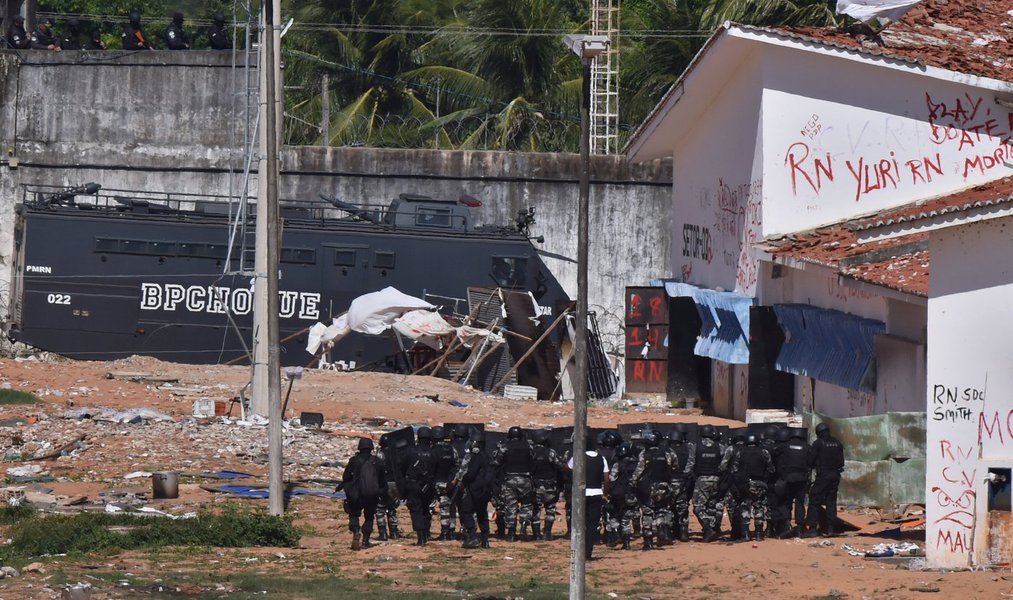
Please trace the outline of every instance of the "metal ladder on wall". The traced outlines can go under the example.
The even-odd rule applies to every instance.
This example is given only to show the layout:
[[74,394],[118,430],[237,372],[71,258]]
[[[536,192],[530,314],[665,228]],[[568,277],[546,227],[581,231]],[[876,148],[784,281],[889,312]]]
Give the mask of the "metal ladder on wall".
[[591,34],[607,36],[610,42],[608,50],[593,60],[591,70],[590,144],[590,153],[595,154],[610,154],[618,152],[618,77],[620,0],[591,0]]

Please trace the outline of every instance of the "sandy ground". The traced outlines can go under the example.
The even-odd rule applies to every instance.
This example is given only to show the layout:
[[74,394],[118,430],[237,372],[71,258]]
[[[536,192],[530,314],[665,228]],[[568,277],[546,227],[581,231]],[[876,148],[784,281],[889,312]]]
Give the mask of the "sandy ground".
[[[2,470],[38,464],[40,475],[56,478],[40,484],[58,498],[85,497],[92,504],[147,495],[151,486],[147,478],[125,479],[125,475],[147,470],[171,470],[184,473],[179,499],[146,501],[150,505],[173,514],[237,499],[201,489],[201,484],[221,482],[186,475],[230,469],[254,475],[253,483],[266,483],[266,429],[218,419],[190,419],[194,400],[234,398],[250,376],[248,367],[177,365],[140,357],[113,363],[0,359],[0,385],[37,394],[42,405],[1,407],[0,442],[7,445]],[[366,592],[334,592],[334,597],[362,597],[383,592],[406,595],[422,589],[452,597],[554,597],[550,587],[568,581],[569,541],[508,543],[495,540],[491,550],[467,551],[448,541],[417,549],[412,539],[393,541],[356,554],[347,550],[350,540],[338,500],[301,496],[288,504],[299,525],[310,526],[300,548],[195,551],[188,553],[126,553],[116,556],[46,559],[39,570],[0,581],[0,598],[59,598],[63,580],[85,580],[95,585],[92,598],[148,596],[168,592],[178,597],[220,597],[239,592],[221,579],[225,573],[311,578],[337,576]],[[740,544],[690,542],[648,552],[600,548],[588,568],[589,591],[600,598],[729,598],[770,596],[780,598],[1013,598],[1013,575],[1008,571],[943,572],[920,570],[905,562],[849,556],[841,546],[846,543],[861,549],[896,540],[879,534],[897,525],[878,521],[877,512],[847,511],[842,515],[860,530],[830,540],[777,540]],[[405,425],[450,422],[481,422],[493,430],[572,424],[569,405],[510,400],[485,395],[442,380],[425,377],[308,371],[292,385],[288,415],[310,410],[325,415],[324,431],[287,430],[285,477],[303,481],[340,478],[341,468],[330,463],[347,459],[358,434],[374,435]],[[734,424],[728,421],[643,406],[591,407],[588,420],[593,427],[629,422],[682,420]],[[172,418],[131,424],[80,416],[81,410],[95,416],[104,408],[125,410],[146,407]],[[84,435],[83,441],[61,458],[27,462],[22,457],[49,453]],[[921,546],[917,528],[904,533]],[[117,573],[131,585],[116,584]],[[250,504],[267,504],[261,500],[238,500]]]

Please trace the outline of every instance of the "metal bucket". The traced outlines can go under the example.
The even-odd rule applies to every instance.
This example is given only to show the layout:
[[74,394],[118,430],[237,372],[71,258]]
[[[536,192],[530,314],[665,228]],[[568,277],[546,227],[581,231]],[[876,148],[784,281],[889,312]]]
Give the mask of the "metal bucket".
[[164,471],[162,472],[155,472],[151,475],[153,488],[153,497],[157,499],[170,499],[179,497],[179,476],[177,472]]

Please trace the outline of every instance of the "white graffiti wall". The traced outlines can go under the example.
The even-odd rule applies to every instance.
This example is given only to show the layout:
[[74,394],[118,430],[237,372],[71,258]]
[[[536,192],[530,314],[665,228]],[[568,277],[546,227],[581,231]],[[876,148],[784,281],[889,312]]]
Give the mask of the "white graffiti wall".
[[758,61],[754,58],[743,63],[713,100],[709,111],[700,118],[689,134],[673,142],[673,191],[674,197],[672,263],[673,275],[682,281],[703,287],[750,294],[755,291],[757,282],[756,260],[750,257],[742,243],[744,239],[759,239],[759,202],[762,191],[758,176],[761,171],[759,130],[761,98],[761,85]]
[[973,87],[927,77],[916,72],[890,71],[871,65],[775,48],[764,54],[763,134],[764,163],[762,223],[764,236],[804,230],[969,187],[976,183],[997,179],[1009,173],[1004,164],[1013,161],[1013,112],[995,102],[995,94]]
[[1013,303],[1013,217],[951,228],[934,233],[930,243],[932,262],[928,316],[927,390],[926,552],[931,565],[956,567],[987,562],[989,549],[986,476],[990,467],[1013,465]]

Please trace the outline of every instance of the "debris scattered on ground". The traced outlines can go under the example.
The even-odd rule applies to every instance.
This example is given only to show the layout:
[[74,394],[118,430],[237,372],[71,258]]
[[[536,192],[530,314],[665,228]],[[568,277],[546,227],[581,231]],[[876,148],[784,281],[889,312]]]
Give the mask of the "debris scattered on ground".
[[842,547],[849,555],[873,558],[880,558],[898,556],[923,556],[924,554],[921,548],[916,544],[909,542],[903,542],[901,543],[881,543],[868,550],[863,550],[856,548],[850,544],[843,544]]

